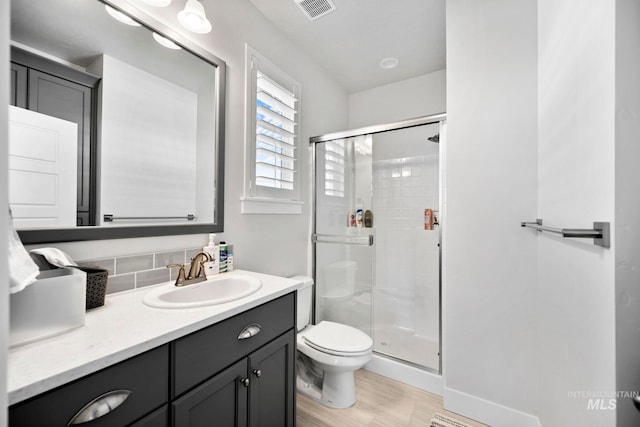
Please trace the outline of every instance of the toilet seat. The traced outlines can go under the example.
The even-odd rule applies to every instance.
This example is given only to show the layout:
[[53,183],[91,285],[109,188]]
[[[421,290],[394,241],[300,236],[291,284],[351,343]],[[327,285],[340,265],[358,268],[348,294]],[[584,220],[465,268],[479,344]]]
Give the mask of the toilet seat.
[[307,345],[321,352],[333,355],[349,357],[350,356],[360,356],[370,352],[373,345],[372,339],[366,334],[353,327],[328,321],[321,321],[320,323],[312,327],[308,332],[304,333],[304,340]]

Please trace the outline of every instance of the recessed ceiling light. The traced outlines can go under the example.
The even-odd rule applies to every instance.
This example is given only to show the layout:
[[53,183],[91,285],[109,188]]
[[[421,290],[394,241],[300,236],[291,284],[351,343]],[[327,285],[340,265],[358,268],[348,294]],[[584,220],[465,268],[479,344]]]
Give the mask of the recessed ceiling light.
[[105,5],[105,8],[109,15],[120,22],[131,26],[142,26],[138,22],[134,20],[125,14],[111,7],[112,6]]
[[386,69],[391,69],[397,67],[399,63],[398,59],[394,57],[388,57],[382,59],[379,64],[381,68]]

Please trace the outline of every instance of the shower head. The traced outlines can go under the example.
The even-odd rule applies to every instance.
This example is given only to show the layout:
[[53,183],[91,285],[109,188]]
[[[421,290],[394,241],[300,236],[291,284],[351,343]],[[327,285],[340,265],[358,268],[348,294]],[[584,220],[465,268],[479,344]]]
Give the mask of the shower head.
[[432,136],[428,138],[427,139],[432,142],[437,143],[439,143],[439,137],[440,137],[439,133],[437,134]]

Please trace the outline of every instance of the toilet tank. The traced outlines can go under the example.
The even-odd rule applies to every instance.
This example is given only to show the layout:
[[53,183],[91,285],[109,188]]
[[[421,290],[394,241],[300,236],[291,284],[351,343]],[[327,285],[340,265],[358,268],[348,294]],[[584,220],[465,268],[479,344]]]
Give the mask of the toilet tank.
[[295,276],[290,278],[296,280],[303,282],[303,286],[297,290],[297,318],[296,323],[297,331],[301,331],[303,329],[310,323],[313,298],[313,278],[306,276]]

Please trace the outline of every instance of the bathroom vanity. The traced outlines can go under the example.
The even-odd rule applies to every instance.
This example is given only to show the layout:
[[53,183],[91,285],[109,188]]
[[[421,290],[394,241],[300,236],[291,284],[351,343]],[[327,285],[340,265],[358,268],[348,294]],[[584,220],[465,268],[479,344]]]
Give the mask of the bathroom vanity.
[[142,305],[142,296],[152,288],[109,296],[105,306],[88,313],[86,326],[64,335],[14,349],[9,353],[9,426],[64,426],[87,421],[92,414],[104,414],[91,422],[91,426],[181,426],[202,425],[209,419],[222,426],[293,426],[295,418],[295,322],[296,292],[301,283],[294,280],[257,274],[264,286],[251,296],[225,304],[191,309],[158,309]]

